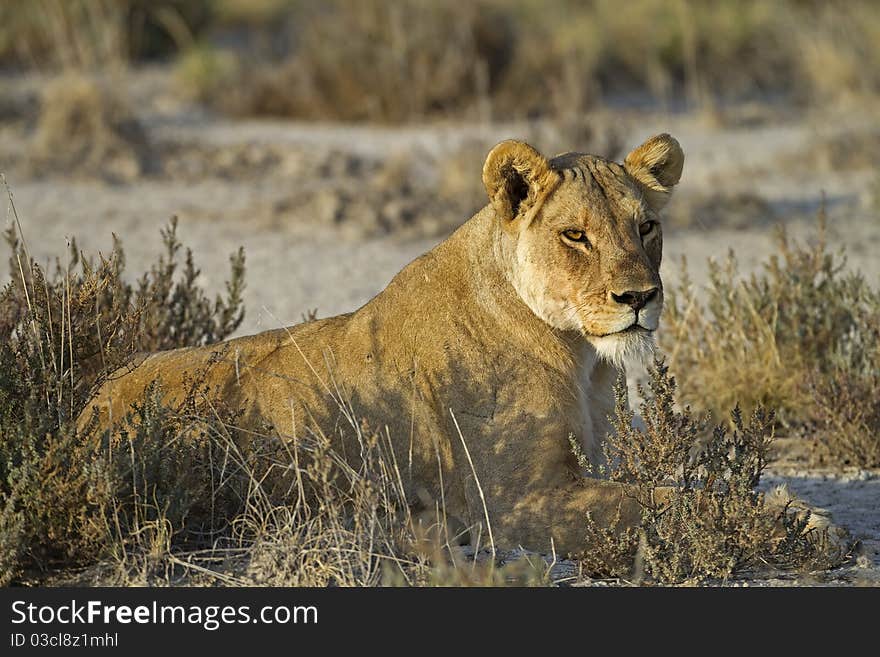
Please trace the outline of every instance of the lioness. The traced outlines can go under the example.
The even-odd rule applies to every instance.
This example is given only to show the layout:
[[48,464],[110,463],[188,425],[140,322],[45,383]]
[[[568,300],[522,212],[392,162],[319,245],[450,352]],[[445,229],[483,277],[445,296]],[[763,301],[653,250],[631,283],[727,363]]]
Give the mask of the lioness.
[[596,156],[570,152],[549,160],[526,143],[506,140],[491,149],[482,176],[490,202],[446,240],[404,268],[381,293],[355,312],[200,348],[188,348],[154,354],[110,377],[82,416],[84,422],[97,409],[104,427],[123,417],[152,381],[159,380],[170,401],[181,399],[187,388],[187,374],[205,367],[212,394],[243,411],[247,422],[269,422],[282,437],[309,429],[323,431],[348,458],[358,458],[359,449],[347,418],[353,413],[389,434],[410,499],[444,500],[446,513],[468,526],[481,525],[496,545],[541,550],[576,551],[583,541],[586,512],[606,523],[620,510],[623,526],[639,522],[639,509],[618,484],[582,476],[568,440],[574,434],[589,457],[597,461],[613,403],[612,387],[624,359],[649,353],[664,299],[660,275],[662,235],[659,213],[681,176],[684,157],[678,141],[666,134],[650,138],[618,164]]

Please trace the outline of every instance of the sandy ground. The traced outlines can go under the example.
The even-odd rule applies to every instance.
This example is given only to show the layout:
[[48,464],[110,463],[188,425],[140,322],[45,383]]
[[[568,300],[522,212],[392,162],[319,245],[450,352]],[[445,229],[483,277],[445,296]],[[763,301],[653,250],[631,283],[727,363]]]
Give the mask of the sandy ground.
[[[437,243],[459,220],[446,220],[423,231],[347,231],[345,209],[327,212],[325,205],[342,193],[357,201],[369,171],[390,158],[403,157],[417,170],[425,162],[425,181],[436,175],[437,163],[469,144],[490,145],[503,138],[527,135],[542,149],[540,125],[526,124],[385,128],[302,124],[276,121],[233,121],[181,112],[153,97],[141,106],[141,118],[159,163],[156,169],[115,184],[71,171],[42,174],[27,167],[31,128],[22,124],[0,126],[0,168],[7,176],[29,248],[39,262],[64,254],[71,235],[85,252],[109,252],[112,232],[122,237],[130,273],[144,271],[160,251],[159,230],[173,214],[180,218],[179,234],[184,244],[194,249],[204,285],[219,292],[228,272],[228,256],[243,244],[247,254],[246,318],[240,334],[297,322],[311,309],[325,316],[355,309],[381,290],[402,266]],[[663,273],[667,286],[678,280],[681,257],[686,255],[693,280],[704,281],[707,258],[721,258],[734,249],[745,272],[753,269],[774,250],[775,224],[784,224],[793,236],[809,240],[815,233],[815,215],[825,199],[830,244],[847,248],[849,264],[877,284],[880,279],[880,181],[876,162],[880,148],[880,122],[857,110],[829,117],[758,112],[758,118],[602,112],[590,118],[597,132],[614,131],[625,152],[653,133],[667,131],[678,137],[687,155],[683,181],[668,210]],[[809,503],[825,508],[863,544],[858,561],[830,580],[880,585],[880,477],[877,472],[821,473],[793,465],[773,468],[767,483],[786,482]],[[462,176],[480,178],[478,161],[462,167]],[[424,194],[415,201],[431,208],[432,199]],[[329,201],[319,194],[329,188]]]

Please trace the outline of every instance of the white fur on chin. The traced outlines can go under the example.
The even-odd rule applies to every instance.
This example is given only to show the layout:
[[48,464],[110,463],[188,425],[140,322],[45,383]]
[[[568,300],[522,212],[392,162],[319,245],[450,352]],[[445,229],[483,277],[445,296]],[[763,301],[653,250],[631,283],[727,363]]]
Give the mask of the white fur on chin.
[[641,331],[628,331],[604,336],[586,336],[587,340],[593,345],[600,358],[618,368],[622,368],[628,363],[647,363],[654,354],[656,347],[653,332]]

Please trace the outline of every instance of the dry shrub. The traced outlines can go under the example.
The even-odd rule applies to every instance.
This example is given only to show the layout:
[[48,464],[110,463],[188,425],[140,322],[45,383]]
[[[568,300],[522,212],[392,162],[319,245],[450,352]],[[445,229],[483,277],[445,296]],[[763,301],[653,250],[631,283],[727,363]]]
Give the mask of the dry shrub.
[[880,315],[875,314],[872,324],[861,328],[857,335],[848,337],[869,341],[868,345],[850,344],[842,347],[830,372],[824,375],[814,374],[809,383],[811,398],[815,405],[813,412],[816,422],[813,432],[811,459],[817,465],[855,466],[861,468],[880,468],[880,322]]
[[[230,334],[242,322],[243,253],[234,256],[226,297],[211,301],[195,283],[198,273],[188,250],[181,270],[174,222],[164,234],[166,253],[135,285],[124,280],[124,255],[118,241],[110,258],[97,261],[82,258],[73,243],[66,263],[57,262],[54,272],[47,273],[29,258],[25,246],[11,228],[7,235],[12,251],[10,262],[11,278],[0,293],[0,546],[0,581],[7,582],[27,568],[47,568],[55,564],[69,565],[94,559],[108,550],[108,514],[122,481],[128,487],[136,480],[110,452],[94,449],[100,440],[88,441],[76,435],[75,421],[101,377],[124,363],[133,353],[214,342]],[[181,459],[168,445],[169,422],[153,405],[138,411],[142,417],[123,455],[135,458],[134,446],[143,446],[143,459],[152,459],[152,468],[187,476],[200,459]],[[176,494],[163,497],[166,502],[185,498]],[[151,477],[154,495],[158,479]],[[165,431],[166,439],[156,437]]]
[[489,91],[488,85],[495,68],[505,65],[505,53],[510,40],[501,23],[475,6],[441,2],[404,2],[391,4],[374,0],[363,2],[331,2],[316,6],[302,6],[295,14],[297,50],[294,55],[269,67],[256,66],[253,62],[244,63],[238,85],[245,92],[229,95],[229,87],[221,86],[222,76],[204,77],[207,97],[213,95],[223,109],[237,113],[283,115],[314,119],[373,120],[391,121],[472,109]]
[[[117,581],[150,580],[159,564],[170,573],[167,557],[172,545],[177,550],[196,550],[208,547],[229,532],[229,523],[244,507],[251,481],[250,453],[239,460],[230,458],[230,432],[238,415],[209,402],[201,383],[202,372],[194,373],[188,394],[180,404],[169,407],[159,385],[150,386],[141,402],[133,404],[118,433],[100,433],[92,426],[83,427],[77,434],[79,445],[68,471],[84,473],[89,483],[89,496],[83,507],[83,516],[70,528],[92,540],[89,552],[68,552],[56,567],[67,568],[81,560],[88,565],[99,559],[114,563]],[[52,548],[64,544],[65,534],[50,536]]]
[[[760,2],[724,3],[707,7],[682,1],[675,12],[659,0],[646,0],[623,4],[603,1],[575,7],[565,0],[508,4],[489,0],[465,5],[434,1],[408,0],[392,4],[377,2],[330,2],[319,7],[293,7],[286,12],[291,31],[286,40],[294,45],[286,55],[263,67],[260,60],[242,61],[238,83],[223,86],[218,75],[204,75],[202,87],[215,90],[204,99],[223,110],[240,114],[263,114],[325,119],[396,121],[465,114],[485,119],[548,115],[560,117],[580,115],[606,92],[647,87],[665,101],[682,85],[699,90],[710,84],[713,91],[733,94],[777,75],[778,48],[767,48],[768,36],[783,27]],[[182,71],[192,67],[193,52],[182,61]],[[202,72],[219,71],[215,66],[201,66]],[[282,23],[283,11],[277,10],[276,21]]]
[[109,82],[77,74],[69,74],[57,78],[47,84],[42,95],[31,157],[33,167],[39,172],[55,172],[71,174],[100,175],[112,180],[130,180],[140,175],[149,166],[149,146],[145,133],[129,105]]
[[296,437],[285,460],[276,465],[290,472],[287,486],[275,486],[275,493],[268,492],[265,483],[252,491],[246,511],[235,522],[235,545],[242,553],[241,566],[233,568],[241,580],[252,585],[317,586],[499,585],[517,577],[531,583],[546,581],[546,568],[497,568],[492,560],[481,563],[460,556],[456,559],[441,509],[419,518],[412,517],[399,469],[386,436],[346,412],[346,420],[355,432],[362,454],[356,465],[346,460],[330,446],[331,440],[321,432]]
[[824,237],[824,217],[820,217],[818,236],[813,245],[792,243],[781,228],[778,235],[779,255],[772,255],[760,271],[746,278],[739,276],[735,254],[731,252],[723,265],[711,261],[709,282],[701,295],[685,274],[681,286],[672,292],[666,320],[668,328],[662,338],[674,370],[680,373],[682,396],[690,404],[717,411],[739,403],[749,410],[759,404],[780,409],[780,420],[793,423],[808,417],[813,396],[804,384],[813,374],[828,375],[837,367],[847,367],[860,358],[870,358],[877,348],[876,325],[880,304],[877,292],[857,273],[846,271],[845,255],[828,252]]
[[272,464],[281,476],[255,479],[261,483],[251,489],[247,511],[235,520],[235,545],[246,550],[242,576],[253,583],[264,585],[324,586],[329,585],[365,586],[378,584],[386,567],[391,566],[403,573],[410,569],[411,563],[402,563],[414,539],[413,525],[399,472],[389,454],[390,446],[381,432],[375,432],[348,412],[346,418],[359,441],[361,458],[354,464],[347,461],[331,447],[331,439],[322,433],[310,432],[295,437],[291,445],[269,433],[257,439],[275,441],[282,446]]
[[706,437],[707,417],[694,417],[689,409],[675,410],[676,383],[661,360],[649,372],[649,395],[640,388],[640,409],[645,429],[634,428],[623,379],[616,386],[615,431],[606,442],[607,476],[627,486],[630,494],[642,507],[641,528],[619,532],[615,527],[603,528],[588,520],[588,547],[583,556],[584,569],[595,574],[663,584],[698,583],[710,578],[723,580],[764,569],[824,570],[841,562],[844,553],[827,530],[820,530],[809,512],[796,511],[791,499],[775,495],[768,498],[756,490],[766,464],[773,437],[774,415],[758,407],[746,423],[738,407],[731,412],[732,426],[718,425]]
[[[570,87],[569,93],[584,87],[603,93],[648,89],[659,101],[672,102],[676,96],[687,95],[692,103],[706,103],[709,95],[729,98],[757,92],[785,80],[777,75],[788,63],[786,49],[774,36],[785,29],[783,25],[788,6],[769,6],[756,0],[741,2],[697,2],[690,0],[640,0],[636,2],[620,3],[613,0],[598,0],[575,8],[564,2],[554,3],[550,11],[541,3],[523,3],[526,8],[521,19],[532,33],[527,54],[538,50],[548,38],[555,43],[550,48],[577,61],[575,75],[552,74],[553,66],[542,66],[539,71],[542,77]],[[540,61],[540,55],[535,52],[530,61]],[[536,21],[543,30],[530,29]]]
[[[837,102],[841,97],[874,96],[880,89],[877,71],[880,16],[875,2],[821,4],[790,1],[770,4],[759,0],[703,2],[693,0],[571,3],[567,0],[503,2],[488,0],[465,4],[439,0],[406,0],[397,3],[332,1],[318,6],[269,2],[259,6],[225,0],[216,15],[215,33],[228,36],[230,30],[249,43],[249,48],[218,66],[225,54],[209,53],[203,46],[184,55],[182,73],[211,105],[235,114],[265,114],[321,119],[395,121],[467,115],[484,119],[547,115],[559,117],[577,116],[607,95],[648,91],[658,101],[672,103],[685,96],[690,104],[711,109],[717,101],[763,98],[769,91],[799,101]],[[210,43],[211,27],[199,37]]]

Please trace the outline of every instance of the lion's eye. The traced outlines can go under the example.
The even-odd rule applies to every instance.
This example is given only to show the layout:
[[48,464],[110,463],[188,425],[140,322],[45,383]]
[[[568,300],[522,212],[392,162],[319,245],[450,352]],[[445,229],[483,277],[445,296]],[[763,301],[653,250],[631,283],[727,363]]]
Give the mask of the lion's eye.
[[583,231],[579,230],[565,230],[562,234],[566,239],[573,242],[582,243],[588,243],[587,237]]
[[653,230],[657,222],[653,221],[647,221],[639,225],[639,232],[640,236],[645,236]]

